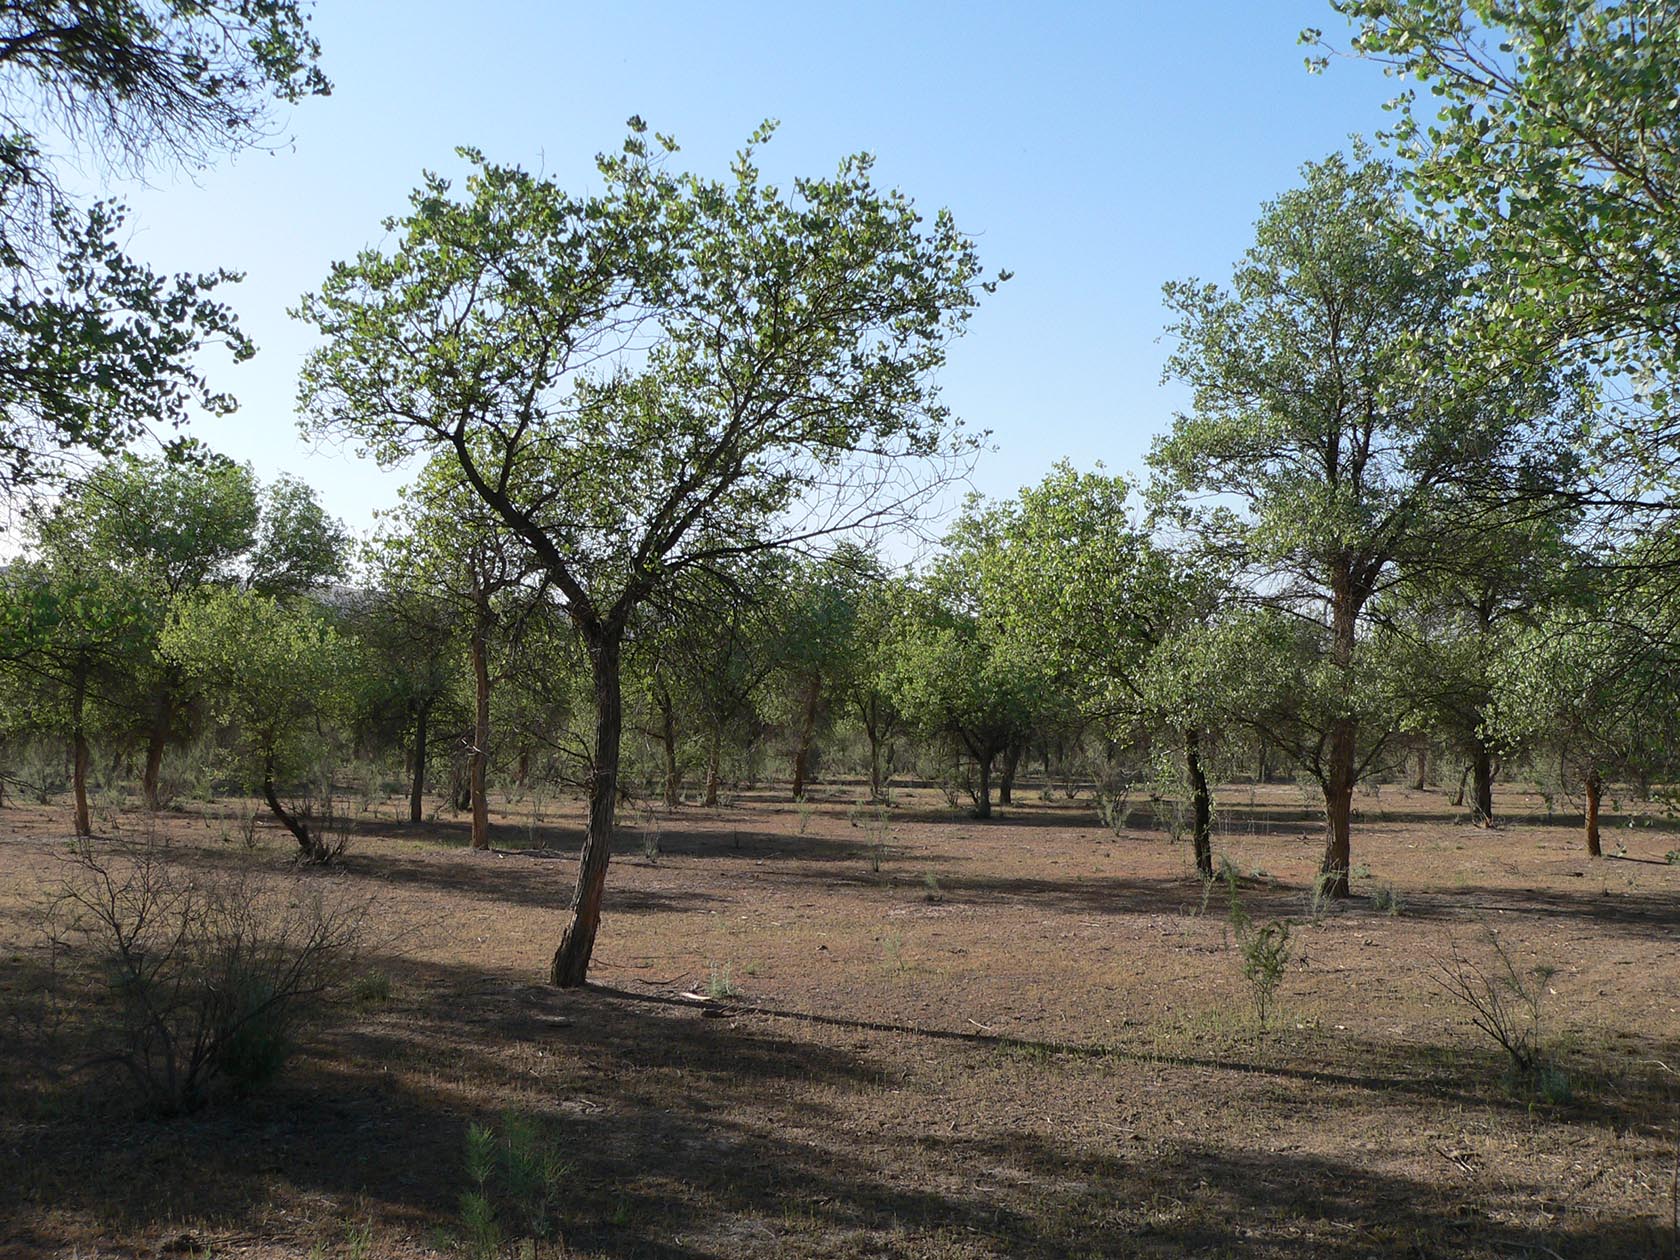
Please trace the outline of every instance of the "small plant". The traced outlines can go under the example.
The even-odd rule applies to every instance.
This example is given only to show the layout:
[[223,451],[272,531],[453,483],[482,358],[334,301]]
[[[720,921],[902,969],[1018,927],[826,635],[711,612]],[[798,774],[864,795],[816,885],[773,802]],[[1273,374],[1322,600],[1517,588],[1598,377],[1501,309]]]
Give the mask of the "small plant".
[[908,970],[902,954],[903,940],[901,933],[891,933],[882,940],[883,956],[894,965],[895,970],[901,973]]
[[1680,849],[1669,850],[1665,855],[1665,860],[1668,865],[1680,865]]
[[392,995],[392,983],[388,973],[376,970],[363,973],[351,984],[351,996],[356,1005],[365,1007],[381,1005],[389,1001]]
[[1390,884],[1383,884],[1372,891],[1370,895],[1370,903],[1373,910],[1395,917],[1403,913],[1405,905],[1403,896]]
[[1568,1094],[1568,1078],[1549,1061],[1542,1030],[1542,1003],[1555,969],[1544,963],[1522,969],[1496,931],[1486,927],[1484,935],[1494,954],[1494,964],[1485,968],[1465,956],[1454,941],[1446,958],[1438,961],[1432,979],[1450,997],[1468,1009],[1471,1022],[1507,1055],[1509,1084],[1526,1085],[1553,1102]]
[[798,833],[802,835],[806,834],[816,810],[815,805],[811,802],[803,794],[795,799],[796,810],[798,817]]
[[658,812],[651,804],[642,809],[641,842],[641,849],[644,858],[649,865],[657,865],[661,853],[662,821]]
[[1240,873],[1228,857],[1222,856],[1217,878],[1225,884],[1227,895],[1227,924],[1240,940],[1250,926],[1250,920],[1242,901],[1240,889]]
[[705,995],[714,1000],[726,1000],[738,997],[740,992],[732,980],[732,967],[728,964],[712,964],[709,969],[709,973]]
[[883,803],[870,806],[859,805],[853,807],[848,816],[851,826],[862,829],[866,836],[871,872],[880,872],[885,862],[887,851],[887,842],[892,830],[891,809]]
[[[510,1110],[502,1114],[499,1129],[476,1123],[467,1128],[466,1168],[471,1187],[461,1195],[460,1214],[466,1249],[473,1260],[493,1260],[500,1255],[509,1224],[518,1237],[530,1243],[558,1235],[558,1206],[564,1182],[572,1167],[559,1154],[559,1145],[547,1137],[536,1120]],[[536,1251],[533,1244],[525,1249],[528,1255]]]
[[1319,873],[1308,892],[1307,909],[1308,920],[1315,926],[1321,923],[1334,904],[1332,893],[1335,883],[1335,875],[1331,873]]
[[1274,1003],[1276,991],[1285,973],[1291,955],[1289,923],[1275,920],[1262,926],[1239,933],[1239,947],[1243,957],[1243,977],[1248,982],[1260,1025],[1265,1026]]
[[937,904],[943,901],[943,892],[937,879],[931,872],[923,875],[924,893],[924,900],[931,904]]

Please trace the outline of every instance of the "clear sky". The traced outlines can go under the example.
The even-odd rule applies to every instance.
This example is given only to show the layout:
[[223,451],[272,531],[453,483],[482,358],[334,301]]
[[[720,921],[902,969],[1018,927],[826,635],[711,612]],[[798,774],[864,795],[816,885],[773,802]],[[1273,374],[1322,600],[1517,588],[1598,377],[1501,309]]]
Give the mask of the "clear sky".
[[360,531],[393,496],[397,480],[339,451],[313,451],[296,435],[294,378],[312,337],[284,311],[325,276],[329,263],[381,238],[380,219],[400,210],[423,168],[456,171],[455,145],[476,145],[494,160],[543,170],[567,188],[591,185],[595,152],[617,147],[630,114],[679,139],[682,164],[714,176],[762,118],[782,123],[759,165],[773,178],[829,172],[845,152],[874,151],[880,183],[899,186],[929,210],[945,204],[978,240],[984,262],[1017,273],[977,314],[941,379],[947,401],[972,426],[991,430],[995,447],[976,468],[975,488],[1000,496],[1040,477],[1057,458],[1134,471],[1183,396],[1160,382],[1163,281],[1193,276],[1222,281],[1246,245],[1261,202],[1294,183],[1298,167],[1380,127],[1394,85],[1371,66],[1348,62],[1311,77],[1295,39],[1303,26],[1346,31],[1326,0],[1109,0],[1105,3],[692,3],[321,0],[314,17],[334,95],[299,106],[285,121],[292,144],[273,154],[251,153],[191,180],[159,177],[150,188],[122,190],[135,210],[133,251],[161,269],[240,268],[248,278],[230,297],[261,353],[244,366],[212,361],[213,380],[242,400],[234,418],[201,421],[194,430],[215,448],[253,462],[263,477],[290,471],[317,485],[328,508]]

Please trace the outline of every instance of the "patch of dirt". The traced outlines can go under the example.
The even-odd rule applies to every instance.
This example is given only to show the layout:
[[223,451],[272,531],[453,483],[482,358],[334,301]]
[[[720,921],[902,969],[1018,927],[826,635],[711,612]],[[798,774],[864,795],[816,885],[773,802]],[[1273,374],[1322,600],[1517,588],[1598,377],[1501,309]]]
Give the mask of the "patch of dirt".
[[[851,813],[858,790],[836,786],[805,811],[767,790],[715,811],[686,806],[663,819],[659,860],[646,860],[631,818],[613,866],[590,989],[561,992],[541,983],[569,903],[583,815],[578,803],[505,802],[490,854],[467,850],[465,819],[408,826],[391,803],[369,808],[342,868],[296,876],[370,902],[391,1000],[340,1010],[271,1089],[179,1119],[134,1117],[109,1072],[43,1073],[45,949],[29,909],[62,875],[64,808],[0,810],[0,957],[0,1256],[427,1256],[457,1249],[467,1126],[515,1111],[538,1120],[569,1162],[550,1254],[590,1257],[1671,1256],[1680,1077],[1680,989],[1680,840],[1652,818],[1607,819],[1608,859],[1586,858],[1575,819],[1546,820],[1538,797],[1506,789],[1501,828],[1473,828],[1439,793],[1388,788],[1360,798],[1354,901],[1312,907],[1320,827],[1293,786],[1223,791],[1216,848],[1237,870],[1240,908],[1252,921],[1290,920],[1292,956],[1267,1027],[1259,1027],[1230,919],[1229,887],[1196,881],[1186,846],[1145,825],[1113,836],[1081,801],[1029,799],[985,824],[944,809],[932,793],[901,793],[879,871]],[[1546,1101],[1507,1084],[1501,1055],[1436,980],[1450,947],[1491,968],[1490,927],[1518,966],[1550,965],[1541,1028],[1569,1081],[1569,1101]],[[160,830],[183,865],[294,874],[283,839],[265,824],[255,850],[223,838],[213,810],[105,817],[122,834]],[[1376,910],[1367,894],[1392,887],[1399,911]]]

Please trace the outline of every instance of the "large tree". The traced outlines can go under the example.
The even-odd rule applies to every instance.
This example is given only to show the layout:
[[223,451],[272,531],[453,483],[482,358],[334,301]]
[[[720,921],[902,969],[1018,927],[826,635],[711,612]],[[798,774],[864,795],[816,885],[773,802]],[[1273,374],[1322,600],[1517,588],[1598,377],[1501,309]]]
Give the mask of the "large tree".
[[387,224],[392,243],[339,265],[298,311],[326,337],[303,371],[300,405],[314,430],[348,436],[389,464],[421,451],[453,453],[465,484],[526,544],[578,630],[590,662],[595,712],[588,826],[571,917],[550,969],[555,984],[583,983],[599,923],[618,794],[624,637],[637,608],[678,575],[704,576],[742,555],[902,521],[919,505],[959,444],[931,379],[986,283],[970,243],[945,211],[926,221],[906,196],[875,187],[868,156],[848,158],[833,177],[796,180],[789,193],[760,179],[755,152],[768,127],[737,158],[728,182],[670,171],[664,159],[675,147],[635,122],[621,153],[599,159],[600,192],[572,197],[551,182],[473,155],[463,196],[434,175],[413,195],[410,213]]
[[[1352,51],[1425,88],[1404,90],[1395,101],[1394,143],[1408,163],[1408,182],[1427,212],[1452,225],[1460,247],[1490,261],[1481,279],[1496,315],[1463,348],[1479,356],[1495,338],[1510,355],[1575,353],[1596,366],[1610,392],[1627,405],[1604,408],[1599,417],[1631,463],[1615,462],[1633,477],[1612,494],[1629,508],[1651,508],[1647,477],[1675,474],[1680,356],[1680,136],[1674,103],[1680,90],[1680,12],[1672,4],[1625,0],[1331,0],[1353,26]],[[1333,50],[1318,30],[1302,36],[1322,51],[1312,64],[1321,68]]]
[[1340,691],[1321,757],[1328,834],[1320,875],[1330,895],[1348,895],[1352,793],[1362,766],[1375,764],[1361,755],[1360,642],[1372,599],[1411,568],[1434,561],[1502,511],[1552,458],[1548,424],[1556,398],[1548,370],[1500,359],[1444,370],[1462,297],[1471,277],[1408,214],[1395,172],[1385,164],[1337,157],[1304,168],[1304,183],[1266,207],[1229,290],[1194,282],[1171,283],[1166,296],[1177,317],[1168,374],[1191,386],[1195,405],[1157,445],[1150,459],[1166,492],[1181,497],[1185,518],[1211,552],[1243,571],[1258,597],[1309,622]]
[[124,209],[106,200],[82,206],[67,192],[67,168],[140,176],[159,166],[199,169],[221,154],[273,140],[276,105],[329,91],[303,7],[294,0],[5,0],[0,5],[0,267],[10,281],[0,299],[0,491],[12,493],[59,472],[66,451],[113,452],[140,435],[181,424],[196,404],[214,412],[230,410],[232,399],[209,388],[197,360],[205,342],[225,341],[238,359],[252,351],[229,310],[211,296],[232,272],[162,278],[126,253]]

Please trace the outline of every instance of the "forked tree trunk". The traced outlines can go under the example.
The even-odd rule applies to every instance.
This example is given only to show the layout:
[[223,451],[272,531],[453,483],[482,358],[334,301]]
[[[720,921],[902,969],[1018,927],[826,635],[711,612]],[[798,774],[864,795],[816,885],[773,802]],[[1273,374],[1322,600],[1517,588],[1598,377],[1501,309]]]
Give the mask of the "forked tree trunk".
[[475,718],[472,748],[469,761],[469,786],[472,814],[471,847],[476,850],[486,850],[490,848],[487,791],[487,762],[490,739],[490,682],[488,668],[487,616],[482,608],[473,629],[471,650],[475,687]]
[[793,772],[792,795],[796,800],[804,796],[809,770],[809,760],[813,742],[822,681],[815,675],[809,681],[803,705],[800,732],[797,744]]
[[412,760],[412,779],[410,797],[410,820],[414,825],[423,821],[423,800],[427,768],[430,704],[420,706],[415,716],[414,744]]
[[84,724],[86,680],[78,676],[72,696],[72,727],[71,750],[74,809],[74,828],[77,836],[87,837],[92,835],[87,789],[90,753]]
[[1474,795],[1473,808],[1475,821],[1482,825],[1491,825],[1493,821],[1493,767],[1491,754],[1485,745],[1478,742],[1473,749],[1471,768]]
[[592,765],[588,775],[589,821],[581,855],[571,917],[552,962],[551,983],[565,988],[584,985],[600,920],[604,886],[613,840],[622,726],[622,708],[619,634],[613,631],[590,645],[596,724]]
[[1185,763],[1190,789],[1193,822],[1192,839],[1197,870],[1204,879],[1211,879],[1213,874],[1211,851],[1211,794],[1200,756],[1200,731],[1192,729],[1185,732]]
[[1584,787],[1586,795],[1585,830],[1587,850],[1591,857],[1602,857],[1600,833],[1600,813],[1603,785],[1602,778],[1597,770],[1593,769],[1588,772],[1584,779]]

